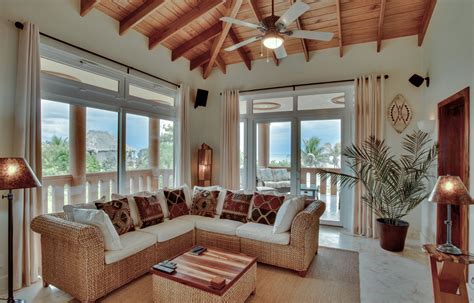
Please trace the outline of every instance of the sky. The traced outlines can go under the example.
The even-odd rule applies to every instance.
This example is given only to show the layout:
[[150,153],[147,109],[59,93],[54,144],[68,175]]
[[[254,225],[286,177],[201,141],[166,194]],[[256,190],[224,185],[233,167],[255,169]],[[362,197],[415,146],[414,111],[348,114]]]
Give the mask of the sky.
[[[42,100],[42,141],[50,141],[53,135],[64,138],[69,138],[69,105],[63,103],[45,100]],[[127,128],[126,135],[126,144],[138,150],[148,147],[148,136],[149,130],[148,126],[149,118],[137,115],[127,114],[127,119],[126,124]],[[118,135],[118,113],[99,109],[87,108],[86,130],[99,130],[109,132],[117,141]]]

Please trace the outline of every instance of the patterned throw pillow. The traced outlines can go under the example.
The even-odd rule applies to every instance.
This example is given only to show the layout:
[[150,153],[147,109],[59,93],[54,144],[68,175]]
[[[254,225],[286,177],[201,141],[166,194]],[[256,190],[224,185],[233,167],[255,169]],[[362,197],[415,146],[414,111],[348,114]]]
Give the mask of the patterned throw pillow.
[[164,219],[164,215],[158,198],[155,194],[150,196],[134,196],[134,200],[135,200],[140,218],[141,223],[140,228],[142,228],[154,225],[161,223]]
[[183,189],[178,189],[170,191],[168,190],[163,190],[163,193],[165,197],[169,212],[169,218],[172,219],[180,216],[187,215],[189,214],[189,210],[187,205],[186,202],[185,194]]
[[253,206],[252,208],[250,221],[263,224],[272,225],[274,224],[279,209],[285,200],[285,196],[281,196],[269,195],[260,194],[256,192],[254,195]]
[[227,190],[224,202],[222,213],[220,217],[222,219],[227,219],[231,220],[238,221],[245,223],[247,222],[248,213],[252,199],[253,195],[252,194],[234,193]]
[[108,202],[102,203],[95,203],[98,210],[103,210],[110,218],[114,227],[119,235],[125,234],[130,231],[135,231],[134,227],[127,198],[123,198],[125,199],[113,200]]
[[191,214],[196,215],[209,217],[213,217],[216,213],[217,204],[218,198],[220,191],[213,191],[197,189],[195,187],[193,198],[193,203],[191,209]]

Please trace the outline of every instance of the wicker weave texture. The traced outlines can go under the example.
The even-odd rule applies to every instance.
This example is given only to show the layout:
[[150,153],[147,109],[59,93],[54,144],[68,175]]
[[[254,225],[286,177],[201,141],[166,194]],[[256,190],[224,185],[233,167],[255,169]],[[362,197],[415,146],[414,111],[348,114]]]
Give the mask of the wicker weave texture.
[[194,230],[186,233],[171,240],[163,242],[158,242],[156,245],[156,255],[155,264],[168,259],[175,256],[192,247],[194,242]]
[[204,302],[209,303],[231,303],[244,302],[256,288],[256,280],[257,264],[255,263],[221,296],[216,295],[209,292],[174,281],[157,275],[153,275],[153,302],[158,303],[180,303],[184,302],[189,303],[200,303]]
[[236,236],[226,235],[205,231],[196,228],[196,244],[207,247],[213,247],[218,248],[232,252],[238,253],[241,251],[240,244],[240,238]]

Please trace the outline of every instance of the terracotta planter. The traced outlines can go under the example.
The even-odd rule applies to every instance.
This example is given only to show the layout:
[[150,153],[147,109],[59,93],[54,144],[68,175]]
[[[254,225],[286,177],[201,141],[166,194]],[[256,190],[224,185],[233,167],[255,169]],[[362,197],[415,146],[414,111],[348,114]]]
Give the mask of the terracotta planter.
[[376,220],[379,232],[380,242],[380,246],[384,249],[389,251],[398,252],[403,251],[406,237],[409,226],[408,222],[402,220],[398,220],[397,225],[386,223],[388,219],[380,218]]

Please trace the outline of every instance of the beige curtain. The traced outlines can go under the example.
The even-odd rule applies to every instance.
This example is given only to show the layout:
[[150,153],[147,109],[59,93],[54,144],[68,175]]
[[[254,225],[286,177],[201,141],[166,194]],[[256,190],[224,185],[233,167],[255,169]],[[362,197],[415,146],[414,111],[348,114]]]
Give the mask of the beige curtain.
[[221,129],[220,152],[220,172],[221,186],[231,189],[240,189],[240,162],[239,154],[240,150],[239,145],[239,125],[240,121],[239,106],[239,90],[227,90],[223,92],[221,106]]
[[[355,135],[355,144],[359,146],[370,136],[374,136],[380,139],[384,139],[384,120],[385,108],[383,100],[383,77],[376,75],[368,75],[355,79],[355,126],[356,130]],[[355,187],[354,209],[353,232],[358,235],[376,238],[377,234],[375,227],[376,219],[375,215],[361,200],[361,195],[365,192],[361,185]]]
[[[25,157],[40,181],[42,177],[41,154],[41,111],[40,78],[39,33],[38,27],[32,24],[26,23],[23,30],[19,32],[17,72],[14,125],[14,156]],[[42,213],[44,209],[42,201],[41,188],[17,191],[13,194],[15,198],[14,205],[14,288],[18,289],[37,281],[40,269],[40,261],[39,236],[31,231],[30,222],[36,216]]]
[[191,158],[190,135],[189,110],[191,102],[190,91],[190,87],[185,84],[181,84],[178,90],[177,107],[177,126],[179,137],[179,143],[176,147],[177,162],[175,176],[175,185],[178,186],[186,184],[191,187]]

